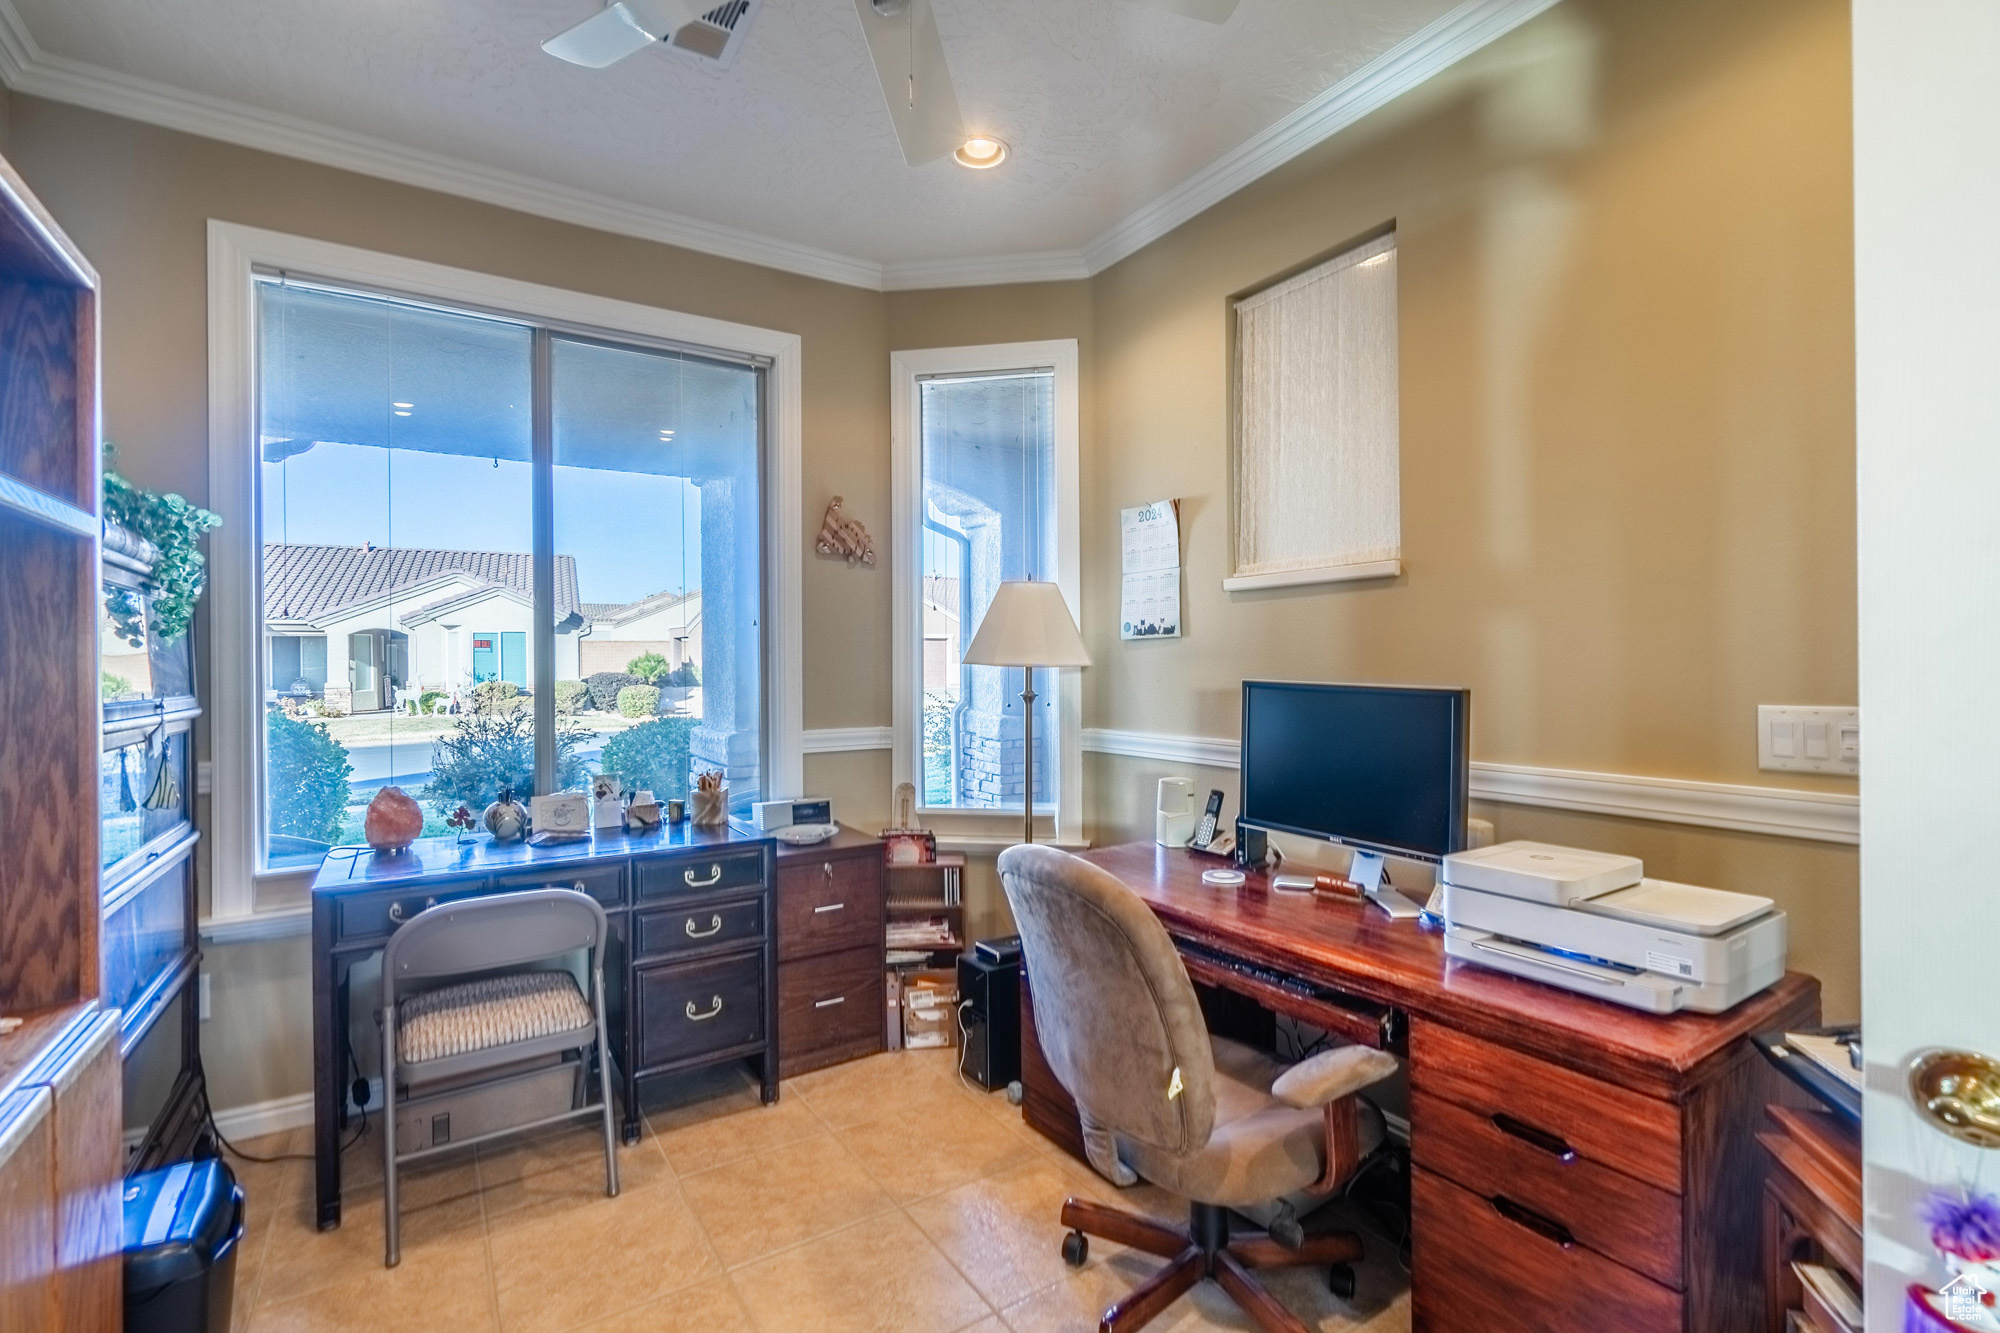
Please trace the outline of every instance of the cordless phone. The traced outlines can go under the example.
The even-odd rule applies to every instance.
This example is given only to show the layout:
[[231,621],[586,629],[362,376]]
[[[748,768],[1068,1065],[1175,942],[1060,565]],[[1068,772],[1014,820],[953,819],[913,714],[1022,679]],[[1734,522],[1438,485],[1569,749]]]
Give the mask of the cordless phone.
[[1199,822],[1189,845],[1196,850],[1207,850],[1214,840],[1225,794],[1219,789],[1212,789],[1208,797],[1205,810]]

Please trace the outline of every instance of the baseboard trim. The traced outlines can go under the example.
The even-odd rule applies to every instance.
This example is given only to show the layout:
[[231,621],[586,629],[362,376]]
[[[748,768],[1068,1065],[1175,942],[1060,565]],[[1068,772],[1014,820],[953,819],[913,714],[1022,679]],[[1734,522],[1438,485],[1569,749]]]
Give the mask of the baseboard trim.
[[[1647,776],[1565,770],[1473,761],[1470,793],[1475,800],[1849,845],[1859,844],[1859,798],[1852,795],[1680,780]],[[1241,748],[1235,740],[1088,727],[1081,743],[1086,752],[1226,769],[1238,767]]]
[[215,1111],[214,1118],[218,1131],[230,1142],[241,1145],[253,1139],[312,1125],[314,1117],[313,1096],[309,1092]]

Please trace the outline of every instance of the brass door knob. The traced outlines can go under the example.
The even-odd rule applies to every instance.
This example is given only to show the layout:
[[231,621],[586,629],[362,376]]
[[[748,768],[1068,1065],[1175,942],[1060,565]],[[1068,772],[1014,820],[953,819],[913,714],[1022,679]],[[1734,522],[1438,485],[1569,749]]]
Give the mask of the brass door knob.
[[1918,1110],[1940,1131],[1981,1148],[2000,1148],[2000,1062],[1982,1054],[1951,1050],[1934,1050],[1919,1054],[1911,1063],[1908,1079],[1909,1093]]

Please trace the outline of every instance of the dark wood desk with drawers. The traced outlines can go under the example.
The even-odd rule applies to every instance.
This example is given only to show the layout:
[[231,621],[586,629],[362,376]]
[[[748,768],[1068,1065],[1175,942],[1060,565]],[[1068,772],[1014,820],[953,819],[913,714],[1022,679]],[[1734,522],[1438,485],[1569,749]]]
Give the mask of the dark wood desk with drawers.
[[[349,1084],[360,1064],[374,1065],[373,1050],[350,1049],[351,1019],[365,1019],[377,1002],[372,992],[349,996],[349,973],[376,956],[398,925],[431,905],[458,898],[542,887],[565,887],[588,893],[606,908],[612,937],[605,956],[605,983],[625,1139],[634,1142],[641,1131],[638,1091],[641,1080],[746,1058],[757,1062],[766,1103],[777,1098],[781,1044],[777,998],[778,940],[773,903],[776,843],[743,829],[697,830],[685,825],[640,836],[618,834],[551,848],[427,838],[394,855],[331,853],[312,886],[316,1219],[323,1230],[340,1222],[340,1144]],[[883,1021],[879,1001],[873,1015],[878,1033]]]
[[[1408,1061],[1413,1164],[1413,1324],[1418,1333],[1477,1327],[1494,1332],[1751,1333],[1766,1321],[1759,1239],[1764,1165],[1756,1138],[1769,1104],[1799,1098],[1746,1040],[1754,1032],[1816,1023],[1819,983],[1798,972],[1725,1014],[1656,1017],[1446,959],[1439,935],[1365,904],[1273,893],[1258,873],[1241,889],[1206,888],[1199,872],[1215,860],[1142,842],[1088,853],[1146,899],[1180,945],[1192,978],[1354,1040],[1389,1047]],[[1024,1114],[1031,1125],[1081,1155],[1074,1108],[1036,1047],[1030,977],[1023,989]],[[1277,986],[1255,968],[1292,980]]]

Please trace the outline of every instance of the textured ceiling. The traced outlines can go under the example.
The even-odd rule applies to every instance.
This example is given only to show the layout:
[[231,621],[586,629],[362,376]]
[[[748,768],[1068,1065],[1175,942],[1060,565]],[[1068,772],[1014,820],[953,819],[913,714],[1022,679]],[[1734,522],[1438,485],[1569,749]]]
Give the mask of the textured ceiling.
[[602,72],[571,67],[539,51],[540,41],[596,10],[599,0],[14,0],[41,50],[72,61],[723,226],[882,263],[970,259],[1077,248],[1448,12],[1453,0],[1245,0],[1221,28],[1115,0],[933,0],[966,124],[1009,140],[1015,154],[1002,169],[974,173],[943,160],[915,169],[904,166],[851,0],[764,0],[730,70],[716,70],[658,46]]

